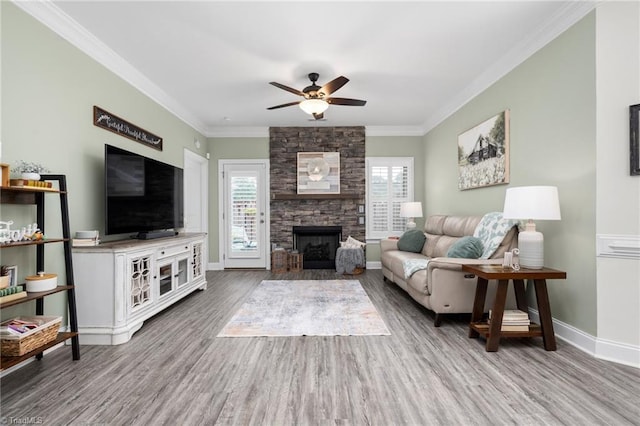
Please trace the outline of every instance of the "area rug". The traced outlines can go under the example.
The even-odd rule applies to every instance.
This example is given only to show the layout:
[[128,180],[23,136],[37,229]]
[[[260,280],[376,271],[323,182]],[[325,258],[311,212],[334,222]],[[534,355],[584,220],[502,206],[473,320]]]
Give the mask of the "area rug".
[[247,300],[218,335],[218,337],[282,336],[323,336],[390,335],[387,327],[358,280],[266,280],[261,282]]

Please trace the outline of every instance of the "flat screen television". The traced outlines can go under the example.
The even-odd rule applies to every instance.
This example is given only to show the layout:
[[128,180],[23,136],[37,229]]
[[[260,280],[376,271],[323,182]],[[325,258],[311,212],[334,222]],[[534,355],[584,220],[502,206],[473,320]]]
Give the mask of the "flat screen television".
[[136,233],[133,238],[148,239],[169,236],[177,234],[177,229],[184,227],[183,210],[183,170],[165,163],[109,145],[105,144],[105,234],[109,235],[129,233]]

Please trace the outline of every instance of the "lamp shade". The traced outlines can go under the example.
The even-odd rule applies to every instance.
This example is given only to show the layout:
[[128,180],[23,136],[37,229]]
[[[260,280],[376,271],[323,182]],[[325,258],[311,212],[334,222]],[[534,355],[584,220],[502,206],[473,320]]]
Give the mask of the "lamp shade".
[[520,251],[519,257],[521,266],[532,269],[541,269],[544,265],[544,238],[542,233],[537,231],[533,220],[561,220],[558,193],[557,188],[553,186],[529,186],[523,187],[508,188],[506,192],[503,214],[504,219],[528,219],[525,229],[518,234],[518,247]]
[[422,207],[421,202],[406,202],[401,204],[400,211],[400,217],[414,218],[423,216]]
[[509,188],[506,191],[503,214],[504,219],[521,219],[544,220],[560,220],[561,218],[557,186],[528,186]]
[[321,99],[307,99],[299,103],[300,108],[307,114],[320,114],[324,112],[328,108],[329,104],[325,101]]

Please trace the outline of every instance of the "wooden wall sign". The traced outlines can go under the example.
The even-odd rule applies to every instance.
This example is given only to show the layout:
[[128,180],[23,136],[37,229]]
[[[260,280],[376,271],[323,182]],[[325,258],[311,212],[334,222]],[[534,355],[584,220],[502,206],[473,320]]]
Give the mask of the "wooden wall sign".
[[162,151],[163,138],[157,136],[114,115],[94,105],[93,111],[94,121],[94,125],[122,136],[133,140],[156,149]]

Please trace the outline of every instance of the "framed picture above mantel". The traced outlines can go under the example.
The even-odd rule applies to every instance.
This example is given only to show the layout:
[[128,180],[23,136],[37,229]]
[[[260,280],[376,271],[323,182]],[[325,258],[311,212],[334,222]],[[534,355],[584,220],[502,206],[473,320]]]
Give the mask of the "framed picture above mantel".
[[340,194],[340,152],[298,152],[297,157],[297,194]]

